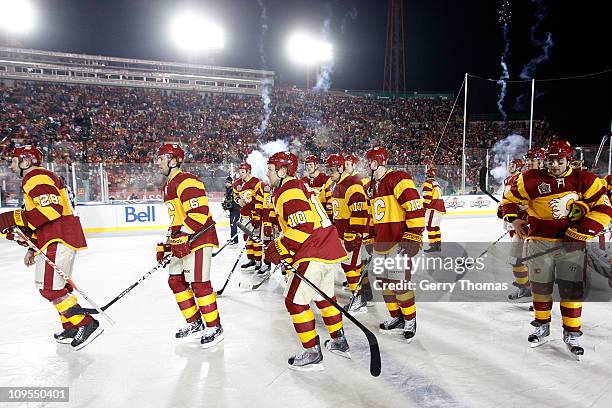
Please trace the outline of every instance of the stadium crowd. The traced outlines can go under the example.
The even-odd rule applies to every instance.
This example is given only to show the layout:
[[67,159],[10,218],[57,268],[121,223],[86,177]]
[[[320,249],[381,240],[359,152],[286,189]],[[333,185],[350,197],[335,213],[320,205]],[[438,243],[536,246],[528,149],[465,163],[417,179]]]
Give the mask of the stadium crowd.
[[[385,146],[391,153],[390,163],[408,167],[432,163],[445,165],[449,172],[456,173],[461,161],[462,127],[462,110],[456,108],[451,117],[442,140],[441,136],[453,104],[451,99],[441,97],[394,99],[352,95],[341,92],[318,92],[276,87],[272,90],[269,122],[262,134],[259,130],[265,113],[261,97],[229,94],[207,94],[194,92],[139,88],[69,85],[56,83],[16,81],[12,84],[0,83],[0,153],[7,153],[17,144],[30,143],[42,147],[48,161],[58,165],[87,162],[93,164],[103,163],[114,168],[109,174],[110,185],[155,184],[144,172],[135,170],[128,164],[151,163],[156,146],[162,141],[179,141],[187,150],[187,161],[200,163],[200,169],[212,177],[223,177],[229,170],[229,163],[242,162],[259,143],[283,138],[299,153],[326,157],[329,153],[346,152],[360,155],[373,146]],[[482,161],[482,153],[502,137],[511,133],[528,134],[528,122],[469,122],[467,146],[473,153],[468,155],[468,168]],[[548,139],[552,134],[545,122],[537,122],[534,131],[535,139]],[[468,184],[475,184],[475,173],[468,175]]]

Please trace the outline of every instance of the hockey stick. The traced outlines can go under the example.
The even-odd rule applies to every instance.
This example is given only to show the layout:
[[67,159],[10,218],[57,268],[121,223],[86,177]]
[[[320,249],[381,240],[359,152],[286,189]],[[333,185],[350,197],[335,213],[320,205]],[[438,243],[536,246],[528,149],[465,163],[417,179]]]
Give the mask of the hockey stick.
[[76,291],[89,303],[93,306],[95,310],[99,313],[112,325],[116,324],[104,311],[104,309],[100,308],[95,301],[94,301],[82,290],[73,282],[74,281],[52,261],[48,258],[46,254],[39,249],[20,228],[14,228],[14,233],[20,237],[22,241],[26,243],[28,247],[44,259],[45,262]]
[[379,347],[376,337],[372,332],[335,301],[303,275],[295,268],[284,260],[280,262],[287,268],[291,269],[298,278],[309,286],[322,297],[336,308],[347,318],[357,326],[365,335],[369,344],[370,352],[370,374],[376,377],[380,375],[381,369],[381,359]]
[[497,240],[487,247],[477,258],[481,258],[483,256],[492,248],[506,236],[510,231],[511,230],[507,230],[504,234],[500,236]]
[[488,169],[485,165],[480,169],[479,174],[479,186],[482,192],[489,196],[491,198],[496,202],[498,203],[501,201],[498,199],[489,192],[486,187],[486,180],[488,173]]
[[[73,307],[69,309],[72,313],[81,314],[93,314],[100,313],[100,308],[103,314],[103,312],[115,303],[159,269],[163,269],[169,265],[173,254],[169,253],[153,268],[146,273],[140,278],[105,305],[98,309],[82,308]],[[204,233],[212,228],[217,222],[213,220],[211,224],[199,231],[189,240],[189,244],[194,242]]]
[[[238,232],[232,236],[221,248],[212,254],[212,257],[214,257],[218,255],[226,246],[228,246],[233,239],[237,237],[239,233]],[[247,224],[247,225],[250,224],[250,220]]]
[[272,275],[276,273],[280,266],[280,264],[279,264],[277,265],[276,265],[273,271],[265,277],[259,282],[255,284],[243,284],[241,281],[238,286],[246,290],[255,290],[261,286],[270,279]]
[[350,310],[361,287],[365,278],[368,274],[368,270],[367,269],[369,265],[373,258],[373,256],[371,256],[365,263],[363,266],[363,270],[362,272],[356,288],[355,292],[351,294],[351,297],[347,306],[347,309]]
[[232,275],[240,261],[242,255],[246,249],[249,242],[245,242],[245,244],[242,249],[235,262],[224,284],[222,288],[216,292],[217,296],[221,296],[228,284]]
[[604,135],[601,142],[594,160],[594,162],[591,168],[593,172],[596,168],[601,154],[605,143],[607,142],[608,136],[606,135]]
[[[554,247],[526,257],[518,257],[516,258],[512,257],[509,259],[516,259],[516,262],[523,263],[530,260],[537,258],[544,255],[552,253],[564,248],[564,245],[559,245]],[[593,238],[603,235],[607,233],[612,230],[609,228],[603,230],[599,233],[593,236]]]
[[[370,349],[370,372],[372,376],[379,376],[381,371],[381,359],[379,347],[376,337],[372,332],[335,301],[323,292],[320,288],[315,285],[295,268],[284,260],[280,260],[286,269],[291,269],[297,277],[309,286],[321,296],[335,307],[361,330],[365,335],[368,341]],[[249,232],[239,223],[237,223],[238,227],[244,231],[253,240],[253,234]]]

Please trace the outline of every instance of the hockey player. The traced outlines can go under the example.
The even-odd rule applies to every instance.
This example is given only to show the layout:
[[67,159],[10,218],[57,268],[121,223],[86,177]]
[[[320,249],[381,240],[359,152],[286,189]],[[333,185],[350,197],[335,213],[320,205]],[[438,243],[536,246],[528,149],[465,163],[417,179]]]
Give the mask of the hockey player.
[[[257,202],[261,202],[261,221],[262,229],[261,227],[263,246],[266,247],[273,239],[273,233],[275,221],[275,217],[274,208],[272,202],[272,193],[270,185],[262,183],[262,188],[261,190],[262,196],[257,198]],[[264,277],[270,272],[271,264],[269,260],[264,257],[262,267],[257,271],[258,275]]]
[[[41,167],[43,153],[35,146],[25,145],[14,149],[10,168],[18,176],[22,178],[22,189],[24,196],[25,208],[0,214],[0,231],[10,240],[14,240],[26,247],[12,231],[13,226],[20,228],[44,254],[62,270],[67,276],[71,277],[77,251],[88,248],[79,219],[75,216],[64,184],[57,175]],[[74,306],[79,306],[72,287],[47,264],[42,257],[29,248],[23,261],[27,267],[35,265],[35,284],[41,295],[53,304],[59,314],[63,331],[55,334],[54,338],[58,343],[69,344],[76,350],[80,350],[104,332],[98,321],[89,315],[74,314],[69,310]]]
[[348,259],[341,264],[346,276],[349,287],[355,298],[349,310],[354,312],[361,313],[367,312],[367,306],[365,298],[361,296],[361,289],[357,287],[360,279],[363,267],[360,256],[363,235],[368,224],[367,198],[360,180],[358,176],[349,174],[345,167],[345,160],[340,154],[331,154],[326,161],[326,165],[334,186],[331,192],[330,202],[332,207],[333,222],[338,231],[348,255]]
[[[258,178],[251,175],[251,164],[244,162],[239,165],[238,170],[240,177],[234,184],[234,190],[239,204],[241,208],[240,213],[242,218],[241,222],[245,225],[250,222],[255,237],[260,237],[261,233],[261,212],[262,206],[260,200],[263,195],[261,182]],[[248,262],[241,265],[241,269],[249,269],[254,268],[257,272],[261,267],[262,250],[261,241],[254,240],[249,238],[245,235],[244,238],[247,242],[247,246],[246,250]]]
[[[532,294],[529,285],[528,266],[518,261],[511,266],[514,277],[513,285],[517,288],[514,292],[508,295],[508,301],[517,303],[530,302]],[[501,214],[500,218],[504,219],[504,206],[507,202],[505,195],[521,173],[521,171],[525,164],[523,160],[519,159],[514,159],[510,164],[509,170],[510,174],[504,181],[504,196],[498,208],[498,215]],[[510,256],[516,259],[523,257],[524,240],[521,236],[517,234],[511,222],[504,222],[509,233],[511,241],[510,248]],[[521,202],[518,208],[517,217],[523,220],[527,220],[527,202]]]
[[[546,170],[530,170],[518,176],[505,196],[504,218],[513,224],[518,236],[528,239],[527,255],[533,255],[552,248],[563,241],[568,243],[557,252],[537,257],[529,261],[529,278],[533,295],[533,306],[535,310],[534,331],[528,338],[533,347],[543,344],[549,337],[554,283],[557,282],[561,300],[560,306],[563,323],[563,339],[569,351],[579,359],[584,352],[578,341],[581,334],[581,316],[584,281],[585,249],[586,242],[608,225],[612,211],[608,197],[600,180],[590,172],[570,168],[573,150],[569,142],[561,140],[551,143],[546,152]],[[528,202],[528,221],[518,218],[518,209],[521,202]]]
[[[394,259],[398,256],[414,257],[421,248],[423,231],[425,224],[423,202],[410,176],[404,171],[391,170],[386,167],[389,156],[388,152],[383,148],[378,147],[370,150],[366,153],[366,158],[373,177],[370,196],[375,234],[374,243],[374,264],[383,264],[386,258]],[[377,277],[383,289],[383,296],[391,318],[380,324],[380,331],[384,333],[391,333],[401,329],[405,338],[409,343],[416,334],[416,311],[414,295],[414,291],[407,289],[399,289],[391,290],[389,284],[401,287],[401,283],[411,279],[411,269],[404,271],[388,270],[383,278]]]
[[305,167],[307,175],[301,179],[307,184],[307,185],[317,193],[320,201],[324,207],[328,216],[331,217],[331,207],[329,202],[329,198],[331,193],[331,185],[332,181],[330,177],[320,171],[319,166],[320,163],[318,158],[314,155],[309,155],[304,159],[305,163]]
[[211,227],[193,242],[189,242],[192,235],[210,226],[213,221],[211,217],[204,185],[197,176],[183,171],[180,168],[185,156],[183,149],[177,144],[163,144],[158,150],[156,162],[162,175],[166,177],[162,192],[171,222],[166,243],[158,244],[157,257],[159,262],[168,253],[172,253],[173,258],[169,266],[169,276],[168,283],[179,307],[188,324],[174,335],[178,339],[201,336],[200,341],[203,348],[211,347],[223,340],[224,336],[216,301],[216,295],[211,285],[210,276],[212,248],[219,246],[215,226]]
[[546,149],[539,147],[533,147],[526,153],[525,158],[525,165],[527,170],[542,169],[544,168],[545,155]]
[[[346,254],[341,244],[336,228],[332,226],[315,193],[311,191],[303,181],[294,177],[298,166],[298,158],[290,152],[279,152],[271,156],[268,161],[268,177],[274,190],[273,203],[281,230],[281,236],[266,246],[265,255],[272,263],[279,264],[284,261],[290,264],[334,301],[334,277],[336,272],[341,272],[340,262],[346,259]],[[331,339],[325,341],[325,347],[332,352],[349,358],[349,346],[342,329],[342,315],[331,303],[323,299],[310,287],[292,273],[284,294],[286,307],[291,316],[296,331],[303,347],[303,351],[288,359],[289,368],[299,370],[318,371],[323,369],[322,361],[323,357],[318,336],[315,329],[315,316],[309,305],[313,298],[320,311]]]
[[442,197],[442,193],[439,183],[435,180],[436,174],[436,169],[432,167],[426,171],[426,179],[422,186],[423,196],[423,203],[425,210],[425,216],[426,226],[428,234],[429,246],[424,252],[441,252],[441,231],[440,226],[442,217],[446,212],[445,206]]

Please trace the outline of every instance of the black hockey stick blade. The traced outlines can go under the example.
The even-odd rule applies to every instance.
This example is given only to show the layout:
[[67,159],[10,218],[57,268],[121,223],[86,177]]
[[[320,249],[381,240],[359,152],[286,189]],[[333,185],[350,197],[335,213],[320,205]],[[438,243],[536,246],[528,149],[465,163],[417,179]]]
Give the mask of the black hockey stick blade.
[[489,192],[486,187],[486,181],[488,174],[488,169],[486,166],[482,166],[479,172],[479,186],[482,192],[489,196],[491,198],[496,202],[498,203],[501,201],[498,199]]
[[248,242],[245,242],[245,244],[242,249],[235,262],[222,288],[216,292],[217,296],[221,296],[225,290],[229,282],[231,277],[237,266],[240,261],[242,255],[246,249]]
[[[127,288],[105,305],[100,308],[104,311],[120,299],[156,271],[164,268],[170,263],[172,255],[168,254],[153,268],[146,273],[134,283]],[[77,307],[73,306],[67,310],[74,314],[96,314],[100,313],[96,309]],[[216,222],[212,220],[212,223],[196,233],[190,238],[189,243],[193,243],[203,234],[215,226]]]
[[376,336],[365,326],[350,313],[331,298],[324,292],[296,269],[286,261],[282,260],[283,265],[293,271],[295,275],[314,290],[322,297],[330,303],[336,308],[362,331],[366,337],[369,344],[370,352],[370,374],[375,377],[379,376],[381,372],[381,359],[379,345]]

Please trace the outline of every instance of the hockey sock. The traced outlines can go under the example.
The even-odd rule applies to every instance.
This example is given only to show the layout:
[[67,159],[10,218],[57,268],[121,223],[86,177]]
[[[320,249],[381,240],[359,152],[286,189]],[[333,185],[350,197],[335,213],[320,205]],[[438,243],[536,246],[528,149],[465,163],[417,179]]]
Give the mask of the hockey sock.
[[428,232],[428,239],[430,244],[441,242],[441,232],[440,227],[434,227],[428,228],[430,227],[427,228]]
[[196,304],[193,293],[189,285],[185,280],[183,275],[170,275],[168,279],[168,283],[175,296],[177,304],[188,324],[191,323],[201,318],[201,314]]
[[551,321],[552,297],[553,287],[554,283],[547,283],[531,282],[531,287],[533,296],[534,316],[535,320],[541,323],[547,323]]
[[407,292],[396,293],[395,297],[400,308],[402,314],[405,320],[413,320],[416,316],[416,308],[414,296],[414,291],[405,291]]
[[401,316],[400,307],[396,300],[395,293],[389,290],[385,289],[382,292],[385,303],[391,317],[395,318]]
[[[339,337],[343,326],[342,320],[342,316],[339,310],[326,300],[314,302],[320,311],[327,329],[330,335],[330,337],[335,338]],[[335,295],[332,300],[336,301]]]
[[313,312],[308,305],[299,305],[294,303],[287,299],[285,299],[285,305],[291,316],[295,330],[304,348],[310,348],[315,346],[317,336],[315,328],[315,317]]
[[568,331],[575,332],[580,331],[581,327],[581,322],[582,302],[577,300],[562,300],[560,303],[560,309],[562,317],[563,323],[563,328]]
[[218,309],[216,302],[216,295],[209,280],[204,282],[193,282],[191,286],[196,298],[198,307],[207,327],[214,327],[220,324],[220,319]]
[[528,272],[528,267],[525,265],[522,264],[518,265],[513,265],[512,269],[516,284],[521,286],[525,286],[529,283]]
[[71,307],[75,306],[80,307],[77,301],[77,297],[69,292],[69,288],[67,284],[65,287],[59,290],[50,290],[46,289],[40,290],[41,295],[52,303],[58,312],[62,326],[65,329],[84,326],[90,322],[93,318],[89,315],[77,314],[73,314],[68,311]]

